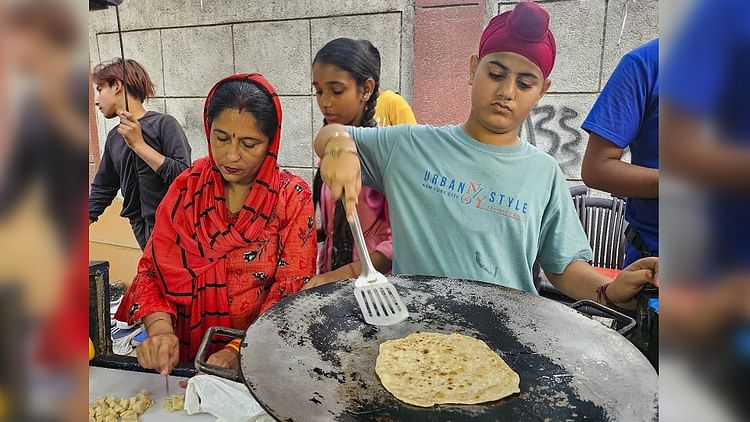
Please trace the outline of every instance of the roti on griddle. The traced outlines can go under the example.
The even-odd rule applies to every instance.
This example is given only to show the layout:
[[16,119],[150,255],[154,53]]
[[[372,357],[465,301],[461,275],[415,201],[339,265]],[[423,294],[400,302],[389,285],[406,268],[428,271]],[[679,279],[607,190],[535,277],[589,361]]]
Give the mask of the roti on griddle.
[[406,403],[423,407],[428,407],[438,404],[476,404],[498,400],[520,391],[519,387],[520,379],[517,373],[512,369],[483,341],[455,333],[447,334],[418,332],[401,339],[386,341],[380,344],[375,370],[383,386],[398,399]]

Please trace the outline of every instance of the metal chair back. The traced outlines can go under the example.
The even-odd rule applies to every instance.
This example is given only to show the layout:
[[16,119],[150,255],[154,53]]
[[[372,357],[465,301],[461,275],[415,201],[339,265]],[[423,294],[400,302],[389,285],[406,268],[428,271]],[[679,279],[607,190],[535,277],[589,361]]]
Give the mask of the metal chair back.
[[608,198],[591,197],[589,196],[582,199],[582,207],[579,214],[586,234],[593,252],[593,265],[598,267],[616,269],[621,268],[625,256],[624,245],[624,222],[625,200],[616,197]]

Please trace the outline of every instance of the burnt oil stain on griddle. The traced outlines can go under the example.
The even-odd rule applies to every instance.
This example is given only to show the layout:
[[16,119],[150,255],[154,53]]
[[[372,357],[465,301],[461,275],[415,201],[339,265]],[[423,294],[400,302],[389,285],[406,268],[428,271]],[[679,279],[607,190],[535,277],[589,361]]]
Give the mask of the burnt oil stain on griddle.
[[450,295],[433,297],[426,302],[439,311],[420,315],[416,322],[443,332],[443,327],[455,325],[457,318],[462,320],[459,325],[466,327],[466,332],[485,333],[473,336],[484,341],[495,351],[502,351],[502,357],[520,376],[520,393],[498,401],[476,405],[438,405],[431,408],[416,407],[399,401],[389,393],[380,400],[351,400],[351,409],[338,420],[345,421],[436,421],[476,420],[481,421],[513,420],[563,421],[570,420],[606,421],[610,419],[604,409],[590,402],[579,399],[569,384],[573,376],[547,357],[533,351],[519,342],[514,334],[506,328],[509,316],[489,307],[466,301],[459,301]]
[[[271,341],[273,350],[286,346],[286,361],[264,378],[256,378],[254,373],[269,362],[258,362],[256,367],[246,368],[249,387],[258,400],[270,414],[281,420],[398,421],[520,420],[541,421],[613,421],[613,416],[603,406],[581,398],[575,387],[574,376],[560,364],[554,361],[557,345],[550,342],[530,347],[518,339],[519,318],[529,318],[519,323],[522,329],[534,334],[548,331],[545,322],[511,312],[519,305],[507,306],[507,300],[524,300],[483,286],[456,284],[464,289],[435,284],[449,279],[431,280],[427,278],[411,276],[402,278],[396,285],[410,312],[410,317],[402,323],[385,327],[372,326],[365,323],[353,295],[352,287],[327,285],[302,294],[309,296],[303,300],[287,298],[262,317],[264,327],[261,335],[268,336],[271,328],[281,339]],[[483,340],[519,374],[521,392],[497,401],[478,405],[437,405],[428,409],[409,405],[398,400],[382,386],[374,370],[379,344],[388,339],[401,338],[415,331],[451,333],[456,332]],[[285,384],[283,398],[267,392],[270,385],[278,385],[285,372],[296,378],[292,384]],[[571,342],[594,341],[591,337],[581,341],[574,329],[567,333]],[[627,399],[622,403],[609,401],[609,406],[627,406]]]

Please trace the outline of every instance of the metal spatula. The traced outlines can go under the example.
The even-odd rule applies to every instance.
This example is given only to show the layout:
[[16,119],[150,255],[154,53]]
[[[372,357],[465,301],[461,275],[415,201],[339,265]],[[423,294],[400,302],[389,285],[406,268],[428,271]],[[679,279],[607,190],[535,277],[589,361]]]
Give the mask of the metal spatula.
[[355,283],[354,294],[367,323],[373,325],[391,325],[402,321],[409,316],[408,312],[393,284],[388,281],[386,277],[375,269],[369,257],[357,213],[355,210],[354,221],[350,225],[361,263],[361,272]]

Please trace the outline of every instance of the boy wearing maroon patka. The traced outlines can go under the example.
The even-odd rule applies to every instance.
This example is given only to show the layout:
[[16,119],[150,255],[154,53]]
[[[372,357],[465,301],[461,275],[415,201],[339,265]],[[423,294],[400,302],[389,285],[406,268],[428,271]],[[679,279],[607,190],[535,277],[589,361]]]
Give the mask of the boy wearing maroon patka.
[[592,299],[614,307],[631,308],[635,307],[634,297],[645,283],[657,283],[658,259],[652,258],[639,260],[626,269],[613,281],[596,272],[588,263],[592,253],[570,199],[565,179],[555,159],[517,137],[519,127],[550,86],[549,76],[554,64],[556,45],[549,27],[549,14],[535,2],[521,2],[510,12],[494,17],[482,34],[478,54],[471,57],[469,71],[472,105],[468,120],[462,125],[441,127],[423,126],[401,126],[385,128],[361,128],[330,124],[321,129],[314,145],[321,159],[321,174],[335,198],[344,197],[349,214],[353,209],[362,182],[388,196],[393,240],[393,273],[452,277],[484,281],[533,292],[532,266],[537,259],[552,283],[567,295],[579,299]]

